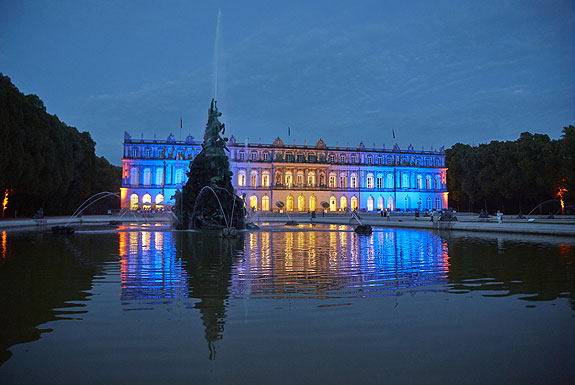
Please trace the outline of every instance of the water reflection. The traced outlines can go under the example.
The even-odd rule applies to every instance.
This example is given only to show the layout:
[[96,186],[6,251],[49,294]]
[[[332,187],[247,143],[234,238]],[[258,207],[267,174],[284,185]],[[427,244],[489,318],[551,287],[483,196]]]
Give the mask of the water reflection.
[[[279,304],[285,299],[306,301],[314,306],[327,306],[333,303],[330,299],[346,298],[345,303],[356,304],[366,298],[386,297],[426,291],[452,296],[462,293],[478,293],[490,297],[516,296],[527,301],[553,301],[566,297],[575,311],[575,248],[572,243],[546,238],[529,241],[519,238],[436,233],[399,229],[379,229],[370,237],[359,237],[346,225],[302,226],[297,231],[279,229],[246,233],[235,239],[222,239],[214,233],[173,232],[153,226],[112,230],[106,233],[81,234],[65,237],[38,233],[16,234],[0,232],[0,364],[9,358],[11,346],[36,340],[49,329],[45,324],[51,321],[71,318],[82,321],[96,279],[114,287],[102,293],[113,293],[110,302],[126,311],[138,308],[140,303],[150,304],[149,309],[165,309],[170,303],[183,304],[194,318],[202,320],[209,359],[216,359],[216,345],[224,336],[230,303],[237,299],[258,301],[268,305],[264,298]],[[152,312],[131,312],[137,320]],[[117,299],[118,272],[120,276],[120,302]],[[169,327],[172,319],[160,321]],[[91,338],[88,334],[78,338]],[[93,311],[101,311],[92,305]]]
[[199,309],[205,329],[205,338],[208,344],[209,352],[209,360],[216,359],[216,342],[223,338],[230,286],[232,281],[232,267],[234,263],[234,258],[244,247],[243,235],[235,239],[222,239],[217,234],[209,233],[180,233],[176,236],[176,249],[181,253],[185,268],[188,274],[189,294],[191,298],[196,298],[200,300],[194,304],[194,308]]
[[360,297],[372,295],[401,295],[404,290],[445,283],[449,265],[447,244],[440,236],[427,232],[393,229],[376,232],[371,237],[359,237],[346,226],[332,225],[328,228],[339,231],[261,232],[254,232],[247,235],[245,248],[240,253],[241,258],[235,267],[232,293],[238,296],[273,296],[279,298],[287,296],[302,298],[323,298],[327,296],[346,297]]
[[154,231],[119,232],[119,250],[121,265],[121,297],[123,301],[154,299],[163,299],[188,298],[188,276],[182,265],[181,259],[176,256],[176,246],[173,232]]
[[79,236],[71,237],[40,233],[7,233],[3,231],[1,236],[2,258],[0,265],[0,365],[13,354],[7,349],[14,345],[34,341],[40,338],[43,333],[52,332],[50,328],[39,326],[51,321],[72,319],[81,320],[85,311],[85,303],[90,297],[89,291],[95,278],[103,272],[101,262],[110,262],[116,258],[116,234],[106,234],[96,238]]
[[459,294],[477,291],[488,297],[505,297],[519,294],[519,299],[529,301],[550,301],[559,298],[569,298],[570,305],[575,311],[575,247],[571,244],[561,241],[557,244],[549,244],[553,239],[543,239],[539,242],[529,242],[519,239],[507,239],[501,236],[496,238],[451,236],[448,239],[449,247],[450,267],[448,277],[450,292]]

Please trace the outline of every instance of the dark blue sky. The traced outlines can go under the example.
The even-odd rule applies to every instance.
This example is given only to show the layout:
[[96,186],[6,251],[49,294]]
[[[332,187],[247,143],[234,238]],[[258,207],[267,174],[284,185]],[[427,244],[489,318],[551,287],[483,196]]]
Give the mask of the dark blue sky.
[[[1,0],[0,5],[0,69],[25,93],[34,93],[44,100],[48,111],[81,131],[89,131],[97,144],[97,153],[119,165],[124,130],[135,136],[166,138],[170,132],[179,135],[180,116],[184,122],[183,134],[202,138],[210,100],[214,94],[214,46],[218,8],[223,14],[219,55],[218,100],[228,132],[240,140],[270,142],[279,135],[286,141],[314,143],[320,136],[330,145],[384,145],[448,147],[457,142],[475,144],[498,140],[515,140],[522,131],[545,133],[557,139],[563,126],[575,123],[575,1],[359,1],[341,6],[332,1],[151,1]],[[290,125],[292,138],[286,137]]]

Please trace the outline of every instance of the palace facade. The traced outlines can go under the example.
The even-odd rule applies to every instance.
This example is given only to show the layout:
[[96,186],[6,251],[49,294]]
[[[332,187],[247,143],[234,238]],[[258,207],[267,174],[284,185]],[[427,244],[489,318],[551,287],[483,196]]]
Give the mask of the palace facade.
[[[325,211],[342,211],[351,210],[374,211],[386,209],[401,211],[447,209],[447,198],[445,156],[443,148],[433,151],[416,151],[412,146],[402,151],[396,144],[392,149],[378,148],[368,148],[361,142],[357,148],[336,146],[328,147],[321,138],[313,146],[285,144],[279,137],[272,144],[238,143],[232,135],[228,144],[233,187],[254,210],[279,211],[277,201],[283,204],[281,210],[291,212],[322,211],[322,201],[330,206]],[[121,200],[123,208],[146,210],[168,208],[174,204],[174,194],[186,181],[190,163],[203,148],[189,135],[185,141],[176,141],[172,134],[165,141],[149,140],[135,140],[126,132],[123,145]]]

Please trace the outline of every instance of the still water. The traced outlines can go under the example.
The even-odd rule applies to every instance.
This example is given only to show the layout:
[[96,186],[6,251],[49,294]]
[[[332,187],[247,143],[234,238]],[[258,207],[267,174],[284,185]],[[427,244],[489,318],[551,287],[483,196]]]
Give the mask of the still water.
[[386,383],[573,383],[575,376],[575,254],[573,239],[482,236],[397,229],[377,229],[371,237],[359,237],[347,226],[264,227],[264,231],[244,233],[237,239],[220,239],[214,234],[173,232],[164,227],[132,225],[113,229],[79,231],[71,237],[44,233],[0,232],[0,383],[26,384],[195,383],[201,384]]

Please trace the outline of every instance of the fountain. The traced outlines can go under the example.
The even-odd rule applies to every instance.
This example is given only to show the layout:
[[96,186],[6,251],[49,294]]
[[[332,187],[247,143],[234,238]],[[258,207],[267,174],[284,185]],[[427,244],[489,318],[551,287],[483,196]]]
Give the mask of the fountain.
[[[222,115],[218,110],[216,101],[212,99],[211,105],[208,114],[208,119],[201,151],[191,163],[188,175],[188,182],[176,193],[174,211],[176,218],[175,225],[176,229],[222,229],[224,236],[233,235],[233,228],[245,228],[245,213],[243,199],[237,196],[231,182],[232,173],[229,168],[229,159],[224,151],[229,151],[225,145],[228,139],[219,135],[225,133],[225,125],[218,121],[218,117]],[[204,194],[205,191],[211,191],[213,194]],[[229,220],[225,213],[230,213]]]

